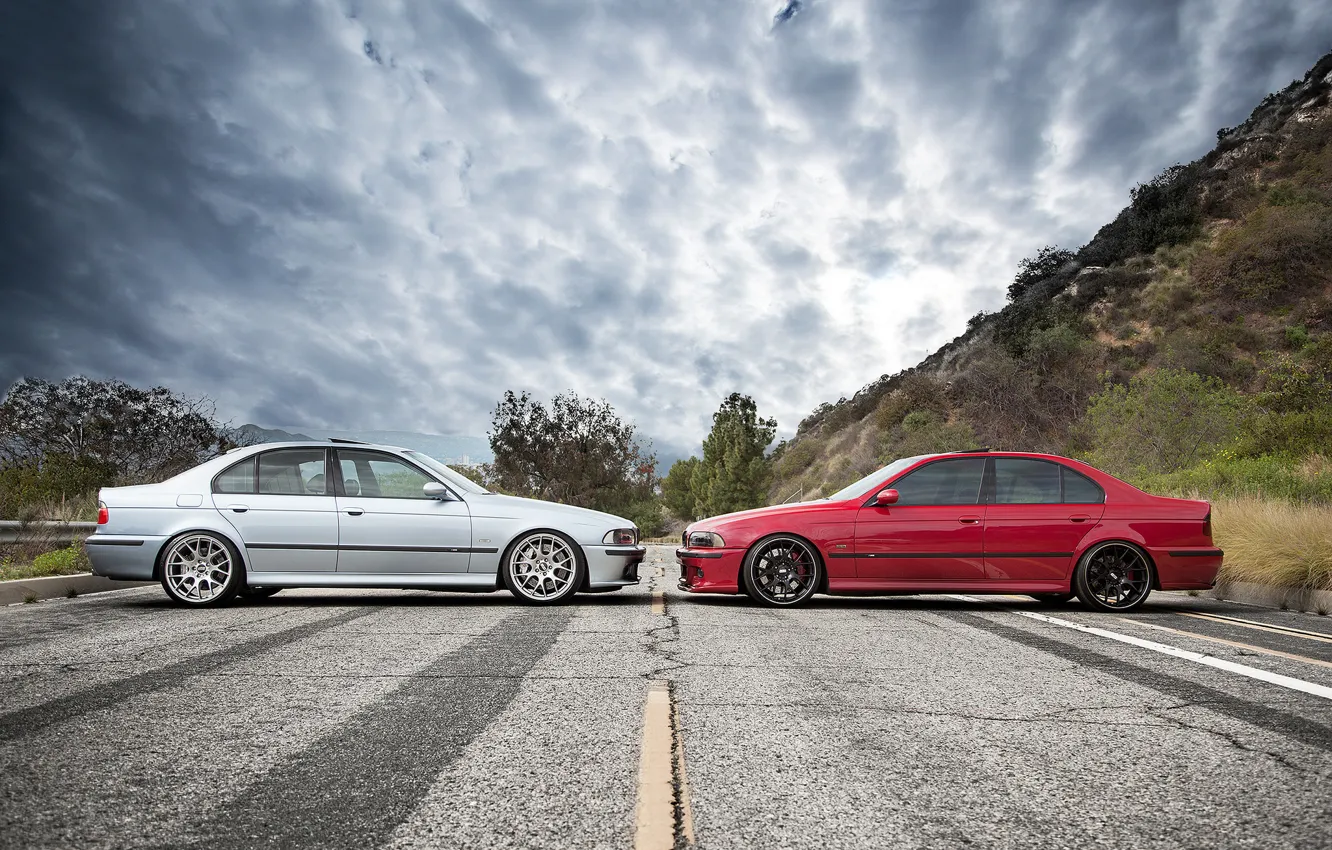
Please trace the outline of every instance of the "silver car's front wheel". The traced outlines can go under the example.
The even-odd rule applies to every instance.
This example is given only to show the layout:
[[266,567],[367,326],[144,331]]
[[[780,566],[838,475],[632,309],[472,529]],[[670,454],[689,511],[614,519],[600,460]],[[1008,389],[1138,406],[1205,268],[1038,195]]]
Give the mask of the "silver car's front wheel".
[[197,607],[223,604],[233,598],[244,584],[243,568],[236,552],[230,543],[215,535],[201,532],[183,535],[170,542],[164,553],[162,563],[162,584],[169,597],[176,603]]
[[528,533],[510,546],[501,568],[504,585],[523,602],[542,604],[559,602],[575,593],[582,584],[585,569],[576,545],[564,535],[548,531]]

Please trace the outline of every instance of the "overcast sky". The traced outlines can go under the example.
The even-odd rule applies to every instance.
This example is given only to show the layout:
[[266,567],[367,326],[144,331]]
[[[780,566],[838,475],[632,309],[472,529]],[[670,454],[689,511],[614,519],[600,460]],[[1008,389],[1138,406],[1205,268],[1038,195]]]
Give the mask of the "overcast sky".
[[607,399],[670,455],[694,448],[726,393],[749,392],[786,437],[813,408],[913,363],[962,331],[971,314],[998,307],[1019,260],[1047,243],[1077,248],[1126,203],[1130,186],[1211,149],[1217,128],[1239,123],[1267,92],[1286,86],[1332,47],[1332,4],[1315,0],[1035,2],[928,0],[718,0],[374,2],[37,1],[4,3],[0,30],[0,390],[24,374],[56,379],[79,373],[211,395],[234,422],[482,434],[504,389],[528,390],[543,399],[563,389]]

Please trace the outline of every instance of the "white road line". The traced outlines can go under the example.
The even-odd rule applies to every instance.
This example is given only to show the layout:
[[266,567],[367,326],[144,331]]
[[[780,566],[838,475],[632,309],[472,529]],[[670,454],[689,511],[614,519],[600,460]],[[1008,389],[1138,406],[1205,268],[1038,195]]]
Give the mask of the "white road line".
[[[1332,688],[1184,649],[1058,618],[1032,612],[1001,609],[1027,618],[1113,640],[1280,686],[1290,689],[1332,700]],[[963,595],[949,594],[954,598],[984,604],[985,600]]]
[[1332,636],[1326,633],[1314,632],[1281,625],[1265,623],[1238,618],[1201,612],[1175,612],[1179,615],[1249,628],[1324,642],[1332,643]]

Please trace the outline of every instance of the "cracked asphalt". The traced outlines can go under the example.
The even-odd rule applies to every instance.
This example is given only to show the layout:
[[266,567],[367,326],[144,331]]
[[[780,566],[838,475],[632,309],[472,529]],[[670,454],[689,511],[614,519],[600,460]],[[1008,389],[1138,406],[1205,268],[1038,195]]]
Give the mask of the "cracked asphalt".
[[[218,847],[222,848],[633,847],[644,703],[653,681],[668,682],[674,697],[694,837],[698,847],[1332,847],[1332,700],[1020,615],[1033,611],[1332,687],[1332,619],[1159,593],[1140,612],[1121,618],[1011,597],[818,597],[808,609],[774,612],[731,597],[688,596],[673,589],[677,570],[670,547],[652,547],[640,587],[547,609],[517,606],[507,594],[439,594],[410,591],[294,591],[216,611],[176,610],[155,587],[0,609],[0,848]],[[665,613],[653,613],[652,590],[664,590]]]

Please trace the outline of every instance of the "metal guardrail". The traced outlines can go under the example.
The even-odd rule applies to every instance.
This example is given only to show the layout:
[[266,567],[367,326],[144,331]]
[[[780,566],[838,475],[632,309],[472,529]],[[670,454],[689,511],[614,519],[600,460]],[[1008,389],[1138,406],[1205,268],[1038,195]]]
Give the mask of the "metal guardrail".
[[0,543],[15,543],[23,536],[66,537],[72,541],[89,535],[96,531],[97,522],[77,522],[43,521],[22,522],[10,520],[0,520]]

